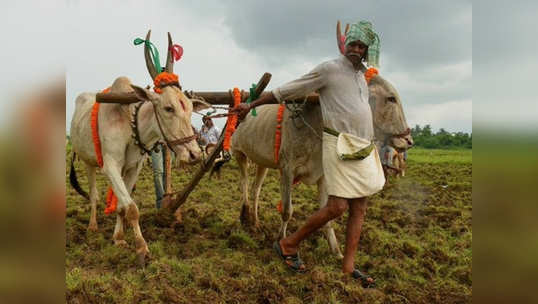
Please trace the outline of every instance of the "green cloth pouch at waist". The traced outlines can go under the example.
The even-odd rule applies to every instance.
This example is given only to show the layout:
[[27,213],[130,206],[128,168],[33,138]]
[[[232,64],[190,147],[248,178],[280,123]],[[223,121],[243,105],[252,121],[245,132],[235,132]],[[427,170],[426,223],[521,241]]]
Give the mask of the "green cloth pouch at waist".
[[369,156],[375,148],[375,144],[364,139],[345,133],[341,133],[328,127],[324,127],[324,132],[334,136],[338,137],[337,150],[337,154],[340,160],[362,160]]

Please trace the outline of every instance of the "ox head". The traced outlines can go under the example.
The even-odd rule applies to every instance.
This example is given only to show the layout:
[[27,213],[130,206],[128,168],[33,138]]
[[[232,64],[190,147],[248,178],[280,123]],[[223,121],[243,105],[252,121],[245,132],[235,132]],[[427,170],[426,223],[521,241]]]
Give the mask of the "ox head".
[[[168,48],[166,66],[162,72],[157,70],[151,59],[150,50],[147,44],[144,44],[144,50],[146,65],[149,73],[156,85],[158,94],[138,87],[134,87],[136,95],[141,99],[147,100],[151,101],[154,107],[155,113],[163,138],[174,151],[181,162],[192,163],[200,161],[202,153],[194,137],[194,133],[191,124],[191,117],[193,110],[198,111],[209,107],[209,105],[197,100],[193,102],[182,92],[178,77],[173,74],[173,65],[174,61],[172,52],[173,44],[170,33],[168,33]],[[150,41],[151,30],[147,32],[146,41]],[[172,79],[163,76],[173,76]]]
[[372,110],[375,133],[376,138],[380,140],[388,141],[387,143],[400,150],[405,150],[412,147],[413,141],[410,133],[410,129],[407,123],[400,97],[396,89],[385,79],[378,75],[370,79],[369,86],[369,103]]

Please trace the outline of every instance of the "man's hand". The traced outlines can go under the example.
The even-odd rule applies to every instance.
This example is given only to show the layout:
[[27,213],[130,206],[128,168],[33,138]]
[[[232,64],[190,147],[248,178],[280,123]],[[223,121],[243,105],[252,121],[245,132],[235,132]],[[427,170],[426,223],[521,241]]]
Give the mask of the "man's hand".
[[239,105],[231,109],[229,113],[238,115],[239,121],[242,121],[249,112],[251,109],[249,104],[244,103],[240,103]]

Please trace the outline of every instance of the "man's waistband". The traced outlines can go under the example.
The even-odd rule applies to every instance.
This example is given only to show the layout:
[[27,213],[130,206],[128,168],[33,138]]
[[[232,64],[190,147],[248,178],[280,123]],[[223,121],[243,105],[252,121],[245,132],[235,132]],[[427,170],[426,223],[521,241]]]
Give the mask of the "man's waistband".
[[327,133],[335,136],[339,136],[340,132],[337,131],[328,127],[325,127],[324,126],[323,131]]
[[[374,150],[376,145],[372,142],[370,142],[370,144],[362,149],[359,150],[353,153],[338,153],[338,157],[342,160],[360,160],[364,159],[370,155],[373,149]],[[338,137],[341,133],[333,129],[324,126],[323,131],[331,135]]]

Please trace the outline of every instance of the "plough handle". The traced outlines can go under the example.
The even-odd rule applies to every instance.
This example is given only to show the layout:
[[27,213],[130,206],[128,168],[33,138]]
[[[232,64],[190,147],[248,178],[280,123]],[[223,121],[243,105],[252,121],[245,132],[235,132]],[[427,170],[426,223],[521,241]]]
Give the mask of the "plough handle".
[[[178,193],[176,197],[172,199],[172,200],[168,206],[168,208],[161,208],[170,211],[178,209],[181,205],[185,203],[189,195],[194,189],[204,175],[212,166],[217,156],[222,150],[222,146],[224,139],[224,135],[226,128],[226,124],[219,138],[217,145],[212,153],[208,158],[201,166],[194,176],[190,183],[186,185],[182,191]],[[269,73],[263,73],[265,74],[261,77],[256,86],[256,95],[259,97],[267,86],[270,80],[272,75]]]

